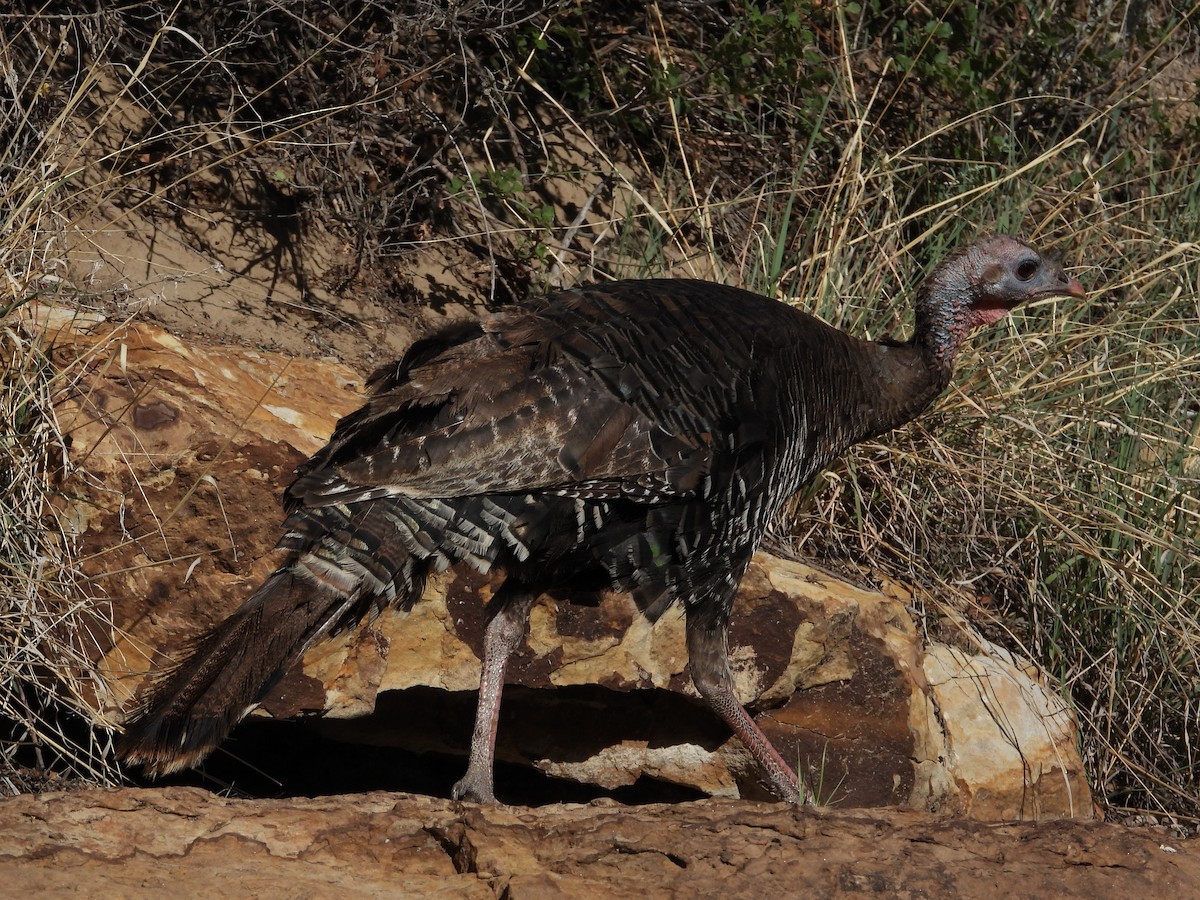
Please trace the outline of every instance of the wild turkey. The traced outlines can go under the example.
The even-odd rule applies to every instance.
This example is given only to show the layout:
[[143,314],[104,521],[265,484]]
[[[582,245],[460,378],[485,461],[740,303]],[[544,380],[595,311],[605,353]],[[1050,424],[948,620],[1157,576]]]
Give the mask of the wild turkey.
[[285,498],[284,562],[237,611],[152,684],[119,744],[120,755],[156,776],[194,765],[216,747],[312,642],[390,604],[408,609],[420,595],[427,573],[461,562],[483,571],[499,566],[507,579],[490,602],[477,712],[467,772],[454,788],[455,797],[495,803],[492,768],[497,719],[507,660],[524,636],[531,604],[543,591],[561,597],[608,588],[628,591],[652,620],[676,603],[683,605],[692,678],[700,693],[754,754],[775,792],[788,801],[801,799],[797,778],[734,696],[725,636],[738,581],[781,503],[848,447],[913,419],[947,386],[959,347],[973,328],[995,322],[1022,301],[1055,295],[1084,296],[1080,283],[1027,244],[1002,235],[982,238],[946,259],[916,294],[916,333],[908,344],[857,340],[794,308],[742,290],[691,280],[626,281],[562,291],[420,341],[397,363],[375,374],[367,404],[340,421],[328,445],[301,467]]

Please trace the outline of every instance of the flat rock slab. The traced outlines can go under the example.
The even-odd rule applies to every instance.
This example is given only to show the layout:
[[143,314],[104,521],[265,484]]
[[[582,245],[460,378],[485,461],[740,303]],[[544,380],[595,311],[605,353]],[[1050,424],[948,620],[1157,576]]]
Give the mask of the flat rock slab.
[[1096,822],[986,824],[897,810],[818,810],[732,800],[626,807],[607,802],[534,808],[484,807],[404,794],[375,793],[311,799],[233,801],[196,788],[90,790],[0,799],[0,880],[6,896],[73,897],[468,897],[736,897],[882,895],[900,897],[1013,898],[1186,897],[1200,889],[1200,846],[1160,828],[1132,829]]

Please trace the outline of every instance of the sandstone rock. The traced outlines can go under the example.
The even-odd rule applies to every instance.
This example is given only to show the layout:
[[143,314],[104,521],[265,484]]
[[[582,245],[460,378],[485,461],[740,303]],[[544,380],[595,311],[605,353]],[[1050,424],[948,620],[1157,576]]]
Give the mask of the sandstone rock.
[[[84,355],[73,390],[58,406],[76,467],[62,512],[85,546],[85,570],[111,599],[117,631],[97,626],[89,640],[112,694],[96,698],[97,713],[115,719],[152,663],[162,663],[185,638],[228,615],[272,567],[281,495],[294,467],[323,443],[337,419],[360,404],[357,373],[331,362],[296,360],[240,347],[191,345],[148,325],[89,334],[59,330],[55,353],[62,366]],[[925,648],[904,605],[884,595],[856,588],[796,562],[758,554],[744,580],[729,639],[740,693],[785,757],[800,764],[823,801],[842,806],[902,806],[992,819],[1090,817],[1092,809],[1069,709],[1014,659],[986,646],[973,655],[940,644]],[[652,627],[625,596],[612,594],[587,607],[542,598],[532,612],[530,637],[511,667],[498,757],[612,789],[646,776],[724,796],[762,796],[744,751],[697,699],[688,677],[681,617],[670,614]],[[408,614],[390,611],[364,626],[314,647],[258,710],[274,717],[320,716],[327,731],[421,751],[465,753],[484,624],[484,604],[496,583],[470,573],[452,572],[431,579],[425,598]],[[448,730],[443,710],[466,698],[462,728]]]
[[1069,708],[1040,682],[1037,672],[997,647],[971,656],[956,648],[936,644],[926,648],[923,667],[943,727],[950,772],[959,784],[967,815],[978,806],[986,810],[983,819],[1035,819],[1043,817],[1043,810],[1073,810],[1091,802],[1084,780],[1071,777],[1071,765],[1064,765],[1063,751],[1073,752],[1077,744],[1076,724]]
[[0,798],[0,881],[7,896],[70,897],[379,897],[383,896],[544,898],[549,897],[834,897],[855,896],[989,898],[1187,897],[1200,885],[1200,847],[1164,827],[1133,829],[1097,822],[1018,823],[991,825],[894,810],[822,810],[728,800],[627,807],[605,802],[524,809],[478,806],[419,796],[378,793],[311,799],[235,801],[200,789],[93,790]]

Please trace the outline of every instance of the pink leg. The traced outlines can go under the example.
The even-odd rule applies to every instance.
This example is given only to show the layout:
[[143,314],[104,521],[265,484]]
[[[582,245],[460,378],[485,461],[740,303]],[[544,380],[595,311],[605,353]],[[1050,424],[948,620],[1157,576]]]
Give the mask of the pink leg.
[[813,803],[809,791],[802,792],[798,778],[737,699],[729,666],[724,622],[712,623],[712,615],[696,614],[689,607],[687,622],[687,641],[692,679],[700,694],[737,735],[759,764],[772,788],[784,801]]
[[501,604],[486,628],[476,719],[472,738],[467,773],[452,788],[452,798],[495,804],[493,771],[494,753],[500,704],[508,660],[525,636],[530,608],[537,595],[527,591],[511,596],[502,596],[507,583],[493,599]]

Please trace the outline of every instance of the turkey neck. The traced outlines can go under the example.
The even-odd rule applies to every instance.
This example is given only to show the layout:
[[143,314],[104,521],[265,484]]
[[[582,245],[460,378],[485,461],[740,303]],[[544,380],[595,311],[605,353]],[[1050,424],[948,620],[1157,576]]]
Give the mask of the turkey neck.
[[913,419],[926,409],[950,383],[953,363],[932,355],[924,342],[915,340],[905,344],[893,344],[865,341],[860,342],[864,387],[868,398],[862,424],[863,434],[855,436],[855,441],[867,439],[887,432]]
[[962,265],[960,255],[947,260],[921,288],[916,298],[916,331],[911,341],[904,343],[857,341],[862,360],[863,379],[870,398],[863,423],[866,431],[857,441],[881,434],[915,418],[947,387],[951,379],[955,359],[970,330],[968,311],[974,296],[974,290]]
[[779,449],[776,497],[789,496],[854,444],[881,435],[917,417],[949,383],[950,369],[932,360],[923,345],[914,341],[906,344],[882,343],[854,338],[812,319],[793,345],[781,351],[780,370],[791,373],[780,381],[778,389],[786,393],[767,404],[780,411],[779,435],[783,442]]

